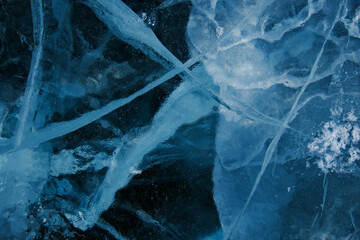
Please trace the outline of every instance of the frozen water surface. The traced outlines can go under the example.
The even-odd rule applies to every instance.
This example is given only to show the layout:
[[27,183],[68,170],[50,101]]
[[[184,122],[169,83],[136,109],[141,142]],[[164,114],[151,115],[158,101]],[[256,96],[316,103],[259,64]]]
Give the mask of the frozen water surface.
[[267,1],[227,0],[152,0],[143,1],[96,0],[4,0],[0,8],[0,239],[240,239],[360,239],[360,2],[356,0],[271,0]]

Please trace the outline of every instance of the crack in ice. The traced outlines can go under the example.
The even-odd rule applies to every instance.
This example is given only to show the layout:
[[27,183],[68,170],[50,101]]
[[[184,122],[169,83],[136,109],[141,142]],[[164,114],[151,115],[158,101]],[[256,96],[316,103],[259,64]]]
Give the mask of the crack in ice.
[[[169,80],[178,74],[184,71],[189,76],[201,85],[216,102],[238,115],[243,115],[252,120],[257,120],[270,125],[278,126],[282,125],[280,121],[265,115],[253,107],[242,104],[242,108],[238,110],[232,108],[217,95],[214,91],[209,88],[189,70],[189,67],[197,63],[209,52],[214,48],[243,22],[240,22],[232,28],[226,33],[222,35],[205,50],[200,54],[190,59],[184,64],[180,61],[169,51],[160,42],[149,28],[140,24],[141,30],[145,30],[148,35],[148,38],[141,36],[135,36],[139,41],[143,43],[149,39],[156,45],[148,45],[153,49],[158,51],[157,47],[162,49],[159,54],[173,63],[176,67],[168,72],[160,78],[149,84],[142,89],[125,98],[115,100],[101,108],[84,114],[78,118],[66,122],[54,123],[47,127],[36,132],[31,133],[24,137],[24,141],[20,142],[15,148],[12,148],[11,143],[2,143],[0,150],[1,153],[16,151],[29,147],[36,146],[42,143],[67,134],[77,130],[95,121],[109,113],[127,104],[156,87]],[[138,22],[139,18],[133,11],[120,1],[117,3],[131,12],[131,17]],[[104,12],[100,9],[95,9],[99,7],[93,1],[94,5],[88,4],[94,11],[98,10],[98,14]],[[128,17],[123,12],[117,19]],[[107,0],[108,8],[112,6]],[[124,22],[130,24],[129,19]],[[135,33],[131,32],[126,34],[130,35]],[[249,110],[255,112],[253,114],[248,111]],[[108,28],[112,29],[115,27],[113,26]],[[288,125],[285,127],[291,129]],[[298,132],[297,130],[293,129],[293,131]]]
[[324,51],[325,46],[337,21],[339,18],[344,5],[344,0],[340,4],[337,14],[331,27],[329,30],[315,61],[312,68],[309,76],[305,83],[302,87],[288,115],[283,124],[283,126],[276,135],[271,142],[265,154],[263,163],[260,171],[258,174],[254,184],[243,208],[237,216],[229,228],[229,233],[226,239],[231,239],[234,230],[240,219],[246,210],[253,196],[268,165],[269,164],[275,150],[280,139],[285,131],[285,126],[288,125],[296,114],[296,109],[299,101],[301,97],[305,91],[308,85],[312,82],[318,67],[319,62]]
[[102,218],[99,218],[97,223],[95,224],[99,227],[104,230],[108,232],[115,238],[119,240],[127,240],[127,238],[126,238],[119,233],[112,225]]
[[[248,118],[254,120],[259,120],[272,125],[281,126],[282,124],[279,120],[269,117],[252,107],[241,103],[243,108],[238,111],[232,108],[211,89],[189,70],[189,65],[184,64],[173,55],[158,39],[151,29],[147,27],[135,13],[125,4],[121,1],[116,2],[109,0],[102,1],[100,2],[96,0],[89,0],[89,5],[94,11],[114,33],[115,35],[133,45],[140,48],[144,53],[158,61],[158,58],[154,58],[153,54],[151,54],[141,45],[145,44],[154,51],[171,63],[177,68],[182,69],[185,74],[200,84],[210,96],[212,98],[221,105],[222,105],[231,111],[239,115],[244,115]],[[226,33],[220,37],[205,51],[193,59],[198,61],[228,35]],[[127,40],[127,38],[134,40],[141,43],[140,45],[131,41]],[[136,28],[138,31],[131,30],[130,32],[127,28]],[[249,113],[248,109],[255,112],[253,114]],[[233,30],[232,28],[228,34]],[[239,24],[234,27],[235,29]]]
[[131,170],[139,164],[147,153],[154,149],[157,145],[171,137],[179,127],[185,124],[194,122],[210,113],[213,108],[213,104],[203,98],[191,84],[189,80],[182,83],[169,97],[165,103],[155,116],[150,128],[138,137],[136,142],[123,153],[120,145],[116,151],[112,158],[112,165],[107,172],[104,180],[86,207],[82,210],[84,218],[82,219],[74,215],[68,214],[68,219],[72,221],[75,226],[84,230],[91,226],[95,223],[102,212],[109,208],[117,191],[127,185],[132,177]]
[[37,43],[32,58],[30,72],[28,76],[26,87],[23,99],[23,103],[20,110],[19,116],[19,120],[18,124],[14,138],[14,148],[18,147],[22,142],[26,124],[29,118],[30,112],[36,103],[38,91],[39,80],[41,76],[41,61],[43,49],[44,23],[43,18],[44,18],[43,13],[42,0],[35,1],[31,1],[32,16],[33,20],[34,28],[34,37],[37,36],[35,40]]

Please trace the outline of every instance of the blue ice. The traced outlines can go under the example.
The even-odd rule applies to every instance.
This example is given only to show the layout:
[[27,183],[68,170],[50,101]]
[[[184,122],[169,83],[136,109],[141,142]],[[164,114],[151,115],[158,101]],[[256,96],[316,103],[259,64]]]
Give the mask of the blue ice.
[[[5,4],[0,24],[4,32],[0,37],[1,69],[0,124],[0,239],[74,239],[78,237],[106,239],[144,239],[151,235],[157,239],[228,239],[360,239],[360,184],[360,2],[356,0],[272,0],[266,1],[224,0],[115,1],[111,0],[32,0],[22,11],[31,27],[17,28],[10,24],[22,15],[12,8],[12,3]],[[178,31],[178,39],[166,35]],[[145,20],[152,15],[152,25]],[[149,203],[142,205],[147,196]]]

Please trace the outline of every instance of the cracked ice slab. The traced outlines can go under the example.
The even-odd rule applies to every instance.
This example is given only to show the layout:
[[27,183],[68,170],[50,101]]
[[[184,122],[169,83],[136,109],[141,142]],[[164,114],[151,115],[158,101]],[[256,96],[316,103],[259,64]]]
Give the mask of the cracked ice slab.
[[75,226],[81,229],[86,229],[95,224],[100,214],[108,208],[112,202],[116,191],[126,186],[132,176],[131,172],[133,168],[140,164],[144,155],[151,151],[160,143],[166,140],[173,135],[177,128],[185,124],[194,122],[204,116],[208,115],[212,110],[213,104],[205,98],[201,93],[196,91],[190,81],[188,80],[184,82],[171,94],[166,102],[155,116],[149,129],[139,136],[135,144],[125,151],[119,148],[114,156],[110,167],[102,184],[95,194],[90,203],[86,204],[85,208],[80,210],[84,215],[80,217],[72,213],[67,213],[66,216]]
[[[70,121],[59,123],[54,123],[47,127],[36,132],[29,134],[22,145],[17,146],[17,149],[27,148],[25,147],[35,146],[39,144],[74,131],[96,120],[120,107],[125,105],[148,91],[170,79],[170,78],[183,71],[192,79],[199,83],[209,95],[217,102],[224,106],[231,111],[239,115],[244,115],[249,118],[264,122],[271,125],[280,126],[281,122],[276,119],[267,116],[250,106],[241,104],[235,107],[230,107],[228,103],[219,98],[218,94],[206,85],[195,75],[187,68],[197,61],[208,51],[215,47],[217,42],[213,43],[208,50],[198,56],[192,58],[183,64],[165,48],[155,35],[141,20],[136,14],[121,1],[114,2],[108,1],[96,2],[98,1],[90,1],[89,4],[99,16],[119,38],[121,38],[148,53],[152,58],[154,55],[145,49],[141,43],[146,43],[152,51],[156,52],[162,57],[173,63],[176,67],[159,79],[151,83],[141,90],[126,98],[116,100],[101,108],[84,114],[80,117]],[[2,151],[9,151],[10,147],[5,144]],[[157,56],[155,60],[163,63]]]
[[[245,106],[237,106],[239,110],[230,106],[213,90],[209,87],[200,79],[189,70],[187,66],[177,59],[158,39],[151,29],[147,27],[145,23],[125,4],[121,1],[100,1],[88,1],[89,5],[94,11],[108,26],[114,34],[120,38],[141,49],[146,54],[160,63],[166,65],[162,60],[152,54],[155,52],[162,58],[173,64],[175,67],[183,70],[185,75],[189,77],[199,84],[207,93],[212,98],[217,102],[237,114],[244,115],[248,117],[267,122],[271,124],[279,125],[281,123],[276,120],[263,114],[252,107]],[[195,56],[194,59],[200,58],[213,49],[223,38],[220,37],[218,40],[208,46],[199,56]],[[187,63],[193,62],[191,58]]]
[[[107,237],[122,239],[134,229],[124,229],[123,224],[136,220],[149,227],[135,229],[148,229],[152,226],[176,238],[191,238],[184,229],[189,223],[181,223],[182,227],[174,226],[166,212],[164,217],[155,210],[134,204],[134,208],[124,207],[130,218],[117,222],[118,208],[108,207],[127,198],[114,193],[125,192],[139,185],[148,186],[158,179],[157,172],[142,178],[161,164],[176,165],[184,154],[188,162],[201,158],[202,144],[193,141],[196,136],[181,136],[181,140],[193,146],[190,151],[177,142],[175,150],[170,147],[173,135],[188,124],[201,125],[197,120],[206,116],[219,114],[219,124],[212,123],[203,127],[216,126],[216,160],[213,175],[215,200],[221,223],[197,236],[201,239],[310,239],[325,236],[334,239],[356,238],[358,234],[359,204],[354,201],[359,194],[358,186],[360,150],[359,109],[360,44],[359,34],[360,4],[357,0],[285,1],[191,0],[192,4],[179,0],[137,2],[101,0],[75,1],[43,0],[34,5],[43,3],[43,8],[36,7],[45,18],[42,24],[37,15],[33,15],[35,38],[39,38],[41,25],[45,28],[43,40],[36,42],[24,97],[0,104],[1,155],[0,160],[0,193],[6,200],[1,209],[5,228],[16,234],[28,223],[31,233],[43,238],[51,238],[57,234],[80,237],[92,232],[102,233]],[[175,57],[172,41],[177,41],[159,34],[159,29],[166,31],[170,27],[185,29],[187,24],[186,40],[192,56],[185,64],[178,60],[189,56]],[[166,19],[177,18],[176,9],[185,17],[192,6],[190,19],[176,19],[176,24],[155,23],[166,13]],[[195,170],[187,171],[182,166],[178,174],[191,180]],[[164,84],[177,75],[183,80],[174,91],[172,82]],[[24,46],[29,46],[25,36],[15,34]],[[161,65],[169,72],[161,73],[151,71]],[[108,90],[119,83],[123,85],[124,93],[119,88]],[[151,61],[150,68],[142,66]],[[212,187],[202,186],[201,191]],[[160,176],[166,186],[167,180]]]
[[30,128],[29,123],[29,119],[31,119],[36,109],[37,101],[39,90],[41,76],[41,61],[43,49],[44,22],[42,2],[40,1],[31,1],[32,7],[33,22],[34,26],[33,27],[35,32],[34,37],[36,37],[36,46],[33,52],[32,60],[31,65],[30,72],[28,76],[26,88],[22,105],[19,115],[19,121],[17,125],[16,133],[14,141],[16,142],[14,144],[16,148],[20,145],[23,139],[24,132],[28,132]]
[[[313,154],[308,152],[307,143],[312,141],[312,131],[321,130],[320,119],[328,123],[330,109],[327,104],[320,107],[319,103],[328,101],[336,105],[346,105],[358,98],[350,91],[338,90],[343,87],[347,88],[347,81],[341,82],[332,75],[352,61],[358,64],[359,58],[353,56],[360,48],[344,47],[347,39],[351,39],[351,34],[346,35],[347,29],[340,33],[339,27],[350,11],[355,12],[358,6],[350,1],[274,1],[265,6],[261,1],[246,4],[233,1],[217,1],[216,8],[205,8],[201,2],[192,1],[198,7],[192,13],[188,27],[190,45],[194,54],[212,43],[216,38],[219,28],[230,29],[238,19],[245,22],[241,25],[236,26],[211,54],[203,60],[206,70],[220,88],[220,98],[234,109],[238,105],[242,104],[259,109],[266,115],[282,120],[283,126],[264,127],[262,122],[252,123],[220,107],[221,117],[217,135],[217,159],[214,172],[214,181],[215,185],[214,198],[217,203],[225,238],[230,239],[247,238],[278,239],[282,232],[281,225],[275,226],[277,220],[282,218],[279,207],[290,201],[277,179],[276,173],[283,170],[284,166]],[[347,73],[354,85],[358,74],[356,67]],[[328,204],[323,198],[328,197],[327,188],[323,187],[318,192],[324,192],[319,204]],[[285,124],[300,130],[299,135],[284,128]],[[323,113],[313,117],[317,121],[311,122],[305,119],[310,114],[317,115],[316,111]],[[275,198],[266,190],[266,186],[279,192]],[[348,155],[357,158],[357,152],[348,145],[349,151]],[[253,220],[264,218],[259,224]],[[315,215],[309,217],[311,225]],[[336,98],[347,100],[336,102]],[[257,216],[263,208],[264,214]],[[232,210],[238,209],[237,214]],[[265,204],[263,199],[270,203]],[[205,13],[197,10],[202,9]]]
[[117,37],[132,44],[146,53],[156,61],[160,62],[165,65],[164,60],[172,63],[175,62],[179,62],[161,42],[157,38],[150,28],[148,28],[141,18],[129,8],[126,4],[121,1],[115,1],[107,0],[103,1],[93,0],[88,0],[87,3],[94,11],[97,15],[109,28]]

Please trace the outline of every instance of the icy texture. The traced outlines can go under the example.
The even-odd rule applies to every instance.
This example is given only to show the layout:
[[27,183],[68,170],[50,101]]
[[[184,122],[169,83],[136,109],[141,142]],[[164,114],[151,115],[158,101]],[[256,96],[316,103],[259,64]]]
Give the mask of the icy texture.
[[[220,217],[225,239],[355,239],[359,237],[357,226],[359,218],[348,214],[358,207],[358,184],[353,185],[359,178],[359,143],[357,139],[359,122],[360,59],[359,24],[360,3],[355,1],[199,1],[193,0],[194,7],[187,28],[191,51],[195,55],[217,42],[216,47],[207,55],[203,62],[207,71],[221,91],[219,97],[233,109],[248,106],[280,123],[278,126],[237,115],[220,105],[220,120],[217,132],[216,143],[217,154],[214,172],[214,197]],[[318,176],[323,176],[323,185],[320,180]]]
[[[327,122],[325,123],[321,132],[320,137],[315,138],[313,142],[309,143],[308,147],[310,151],[317,154],[319,158],[317,163],[319,168],[320,168],[326,173],[330,171],[334,171],[340,173],[358,173],[357,164],[356,160],[360,160],[360,149],[357,147],[360,140],[360,131],[359,127],[356,123],[358,118],[354,114],[353,110],[348,113],[346,118],[342,120],[348,123],[342,125],[338,125],[333,121]],[[334,111],[334,114],[339,114],[338,111]]]
[[[183,63],[188,57],[185,39],[185,30],[191,3],[142,3],[140,11],[136,2],[126,4],[121,1],[83,1],[35,0],[29,5],[16,7],[17,1],[7,3],[2,6],[1,66],[4,71],[1,81],[2,87],[0,109],[1,122],[0,163],[1,180],[0,197],[3,202],[0,207],[1,221],[0,239],[47,239],[142,238],[146,232],[163,239],[171,238],[180,239],[206,236],[218,230],[219,222],[212,196],[211,172],[214,155],[214,134],[217,118],[214,111],[219,99],[207,87],[212,81],[205,73],[201,64],[189,70],[199,60],[193,59]],[[142,206],[141,199],[120,193],[133,186],[137,195],[144,192],[137,188],[145,184],[135,182],[134,177],[149,181],[149,194],[157,193],[156,184],[165,190],[160,196],[152,197],[153,204],[169,201],[166,208]],[[170,189],[157,183],[160,176],[154,169],[179,176],[171,182],[187,190],[174,195],[177,189]],[[197,216],[196,227],[189,228],[186,222],[179,221],[186,216],[190,220],[193,214]],[[12,62],[23,58],[27,69],[13,69]],[[127,220],[117,224],[120,220],[112,215],[119,211],[127,216]],[[25,18],[30,30],[8,24],[13,21],[19,26]],[[187,208],[176,208],[179,199],[189,202]],[[19,44],[18,37],[31,51],[17,50]],[[195,175],[180,171],[181,161],[184,169],[197,169]],[[173,31],[169,26],[176,27],[175,31],[183,34],[181,38],[171,35]],[[173,17],[172,13],[185,17],[182,23]],[[182,4],[182,10],[168,10],[174,5]],[[192,207],[200,210],[196,214],[185,210]],[[200,153],[193,156],[186,154],[189,149]],[[195,185],[197,189],[204,188],[201,194],[192,189]],[[173,154],[175,150],[179,152],[173,160]],[[193,186],[189,181],[200,182]],[[185,137],[184,131],[192,134]],[[199,200],[193,203],[189,199]],[[165,28],[170,33],[163,33]],[[193,198],[187,195],[188,190]]]
[[123,0],[33,0],[29,1],[12,0],[1,4],[0,21],[0,239],[294,239],[356,239],[360,238],[360,31],[360,2],[356,0],[283,0],[256,1],[238,0]]

